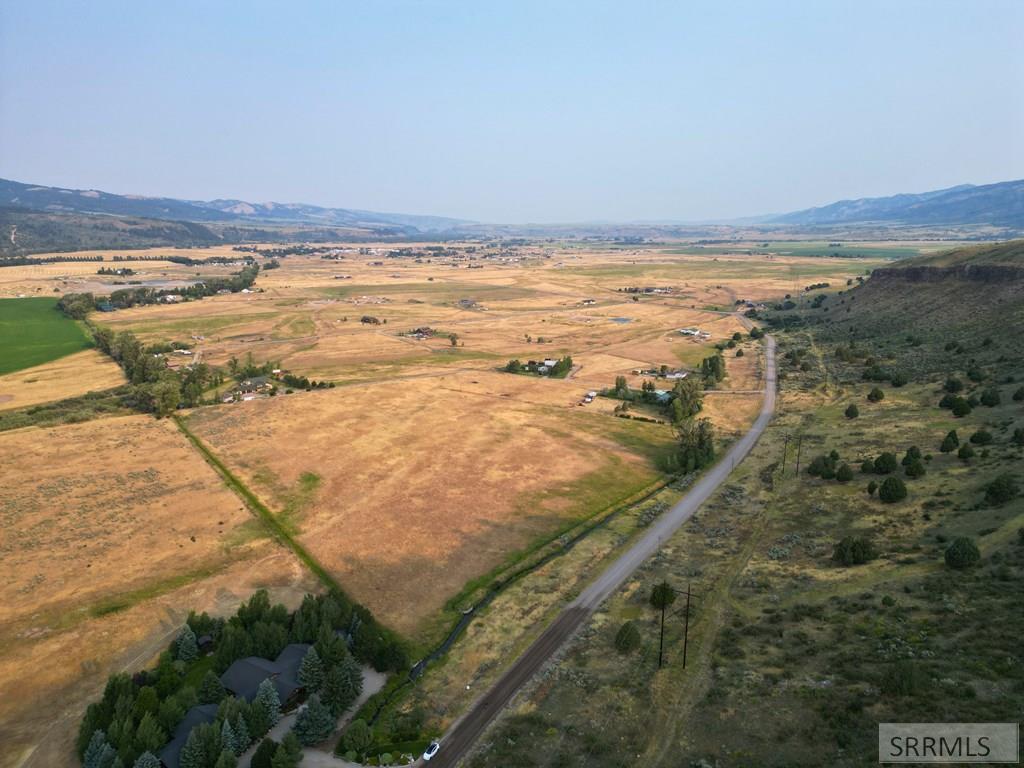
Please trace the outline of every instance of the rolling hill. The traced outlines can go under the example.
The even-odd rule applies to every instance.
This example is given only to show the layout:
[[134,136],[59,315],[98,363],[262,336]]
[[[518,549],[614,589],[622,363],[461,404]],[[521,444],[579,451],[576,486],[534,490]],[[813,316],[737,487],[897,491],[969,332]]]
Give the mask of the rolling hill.
[[1024,228],[1024,179],[977,186],[967,184],[921,194],[900,194],[887,197],[844,200],[824,206],[784,214],[770,219],[768,223],[801,226],[823,226],[868,223],[881,223],[924,226],[931,225],[976,225],[985,224],[1004,227]]
[[235,199],[206,201],[182,200],[171,198],[116,194],[95,190],[80,190],[27,184],[0,178],[0,206],[56,214],[84,214],[142,218],[174,221],[306,225],[353,228],[373,231],[386,229],[388,234],[426,234],[447,231],[471,222],[443,217],[385,213],[290,203],[253,203]]

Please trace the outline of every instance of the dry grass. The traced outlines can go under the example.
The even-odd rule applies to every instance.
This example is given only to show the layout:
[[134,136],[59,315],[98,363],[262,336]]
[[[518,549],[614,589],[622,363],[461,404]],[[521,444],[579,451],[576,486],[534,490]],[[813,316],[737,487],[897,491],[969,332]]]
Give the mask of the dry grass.
[[[462,585],[501,564],[513,551],[655,480],[658,472],[648,457],[602,434],[603,417],[571,406],[576,389],[572,382],[549,382],[482,371],[406,381],[400,386],[371,385],[274,398],[237,407],[202,409],[190,417],[190,426],[278,510],[290,510],[301,541],[352,593],[392,627],[413,635]],[[668,441],[668,429],[626,423],[617,429],[634,431],[639,441]],[[295,503],[304,483],[319,477],[315,492]]]
[[85,350],[57,360],[0,377],[0,411],[24,407],[78,396],[89,392],[110,389],[126,382],[121,370],[110,358],[95,350]]

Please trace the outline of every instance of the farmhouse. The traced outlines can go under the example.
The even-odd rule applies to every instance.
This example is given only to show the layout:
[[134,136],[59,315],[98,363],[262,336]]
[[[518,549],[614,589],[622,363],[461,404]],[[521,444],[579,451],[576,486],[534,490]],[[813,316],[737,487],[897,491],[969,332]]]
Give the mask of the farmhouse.
[[256,696],[260,684],[267,679],[271,680],[277,692],[283,708],[287,709],[289,704],[302,694],[302,686],[298,679],[298,672],[302,661],[311,646],[307,644],[290,644],[285,647],[274,661],[254,656],[236,660],[219,678],[225,689],[236,696],[251,702]]
[[172,739],[160,752],[159,757],[163,768],[178,768],[180,761],[180,755],[192,729],[199,725],[215,722],[218,709],[218,704],[204,704],[194,706],[187,711],[184,717],[175,728],[172,735]]

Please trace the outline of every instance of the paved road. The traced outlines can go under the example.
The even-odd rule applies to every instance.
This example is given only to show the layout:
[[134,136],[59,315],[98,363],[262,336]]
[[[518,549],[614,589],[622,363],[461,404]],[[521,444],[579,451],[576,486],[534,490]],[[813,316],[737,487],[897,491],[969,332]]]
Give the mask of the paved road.
[[776,394],[775,340],[766,335],[765,390],[761,411],[751,428],[714,467],[707,471],[679,502],[655,521],[635,544],[615,561],[571,603],[543,633],[449,731],[441,741],[442,749],[429,764],[430,768],[453,768],[465,756],[490,722],[512,698],[522,685],[531,679],[597,608],[703,504],[752,448],[773,416]]

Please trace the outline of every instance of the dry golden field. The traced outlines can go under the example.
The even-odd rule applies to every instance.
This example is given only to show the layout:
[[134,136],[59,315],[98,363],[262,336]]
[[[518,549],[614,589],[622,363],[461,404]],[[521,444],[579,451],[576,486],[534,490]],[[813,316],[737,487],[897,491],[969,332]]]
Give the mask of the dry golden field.
[[[612,417],[615,401],[600,398],[581,407],[584,392],[610,387],[619,374],[639,389],[639,367],[696,368],[714,346],[744,328],[733,313],[736,300],[775,299],[823,280],[839,287],[882,261],[732,253],[686,255],[661,247],[625,248],[546,243],[510,249],[494,260],[387,258],[391,246],[343,244],[341,261],[289,255],[278,269],[261,272],[252,293],[221,295],[187,303],[146,306],[93,316],[94,321],[153,342],[189,341],[202,361],[223,366],[232,356],[274,361],[293,373],[333,382],[336,388],[196,409],[187,416],[189,428],[282,519],[301,544],[354,596],[415,643],[436,636],[445,602],[520,550],[658,481],[672,428]],[[0,767],[67,765],[75,721],[111,671],[140,668],[153,659],[191,607],[228,612],[260,585],[291,604],[316,585],[292,554],[264,538],[260,526],[172,423],[141,416],[98,419],[77,425],[0,432],[0,563],[8,577],[0,588],[0,678],[20,694],[0,701]],[[121,384],[120,370],[91,350],[0,378],[0,410],[36,404]],[[727,350],[728,377],[705,399],[705,412],[726,439],[743,431],[759,407],[760,345],[744,341],[742,358]],[[51,264],[0,269],[0,296],[111,291],[119,278],[97,275],[98,262]],[[227,265],[191,266],[136,260],[116,263],[137,270],[132,279],[159,286],[237,270]],[[509,359],[531,360],[572,355],[575,369],[562,381],[500,372]],[[138,255],[243,256],[227,248],[150,250]],[[662,286],[667,292],[634,297],[620,288]],[[405,333],[425,325],[440,333],[422,341]],[[698,342],[677,333],[691,325],[710,336]],[[56,714],[45,706],[57,697],[68,705]],[[378,326],[359,322],[365,314],[382,320]]]
[[108,357],[95,349],[90,349],[60,358],[48,363],[0,376],[0,410],[15,409],[77,396],[89,392],[106,390],[125,383],[125,378],[119,366]]
[[39,722],[51,722],[55,714],[42,707],[48,701],[73,701],[69,724],[53,735],[65,749],[73,738],[73,720],[79,716],[84,691],[92,694],[119,662],[147,663],[193,605],[214,605],[218,595],[226,611],[255,588],[252,583],[287,585],[308,580],[290,554],[264,540],[250,514],[170,422],[139,415],[44,429],[30,428],[0,433],[0,462],[5,480],[0,486],[0,561],[5,577],[0,592],[0,676],[21,695],[4,697],[0,710],[4,744],[23,743],[30,750]]

